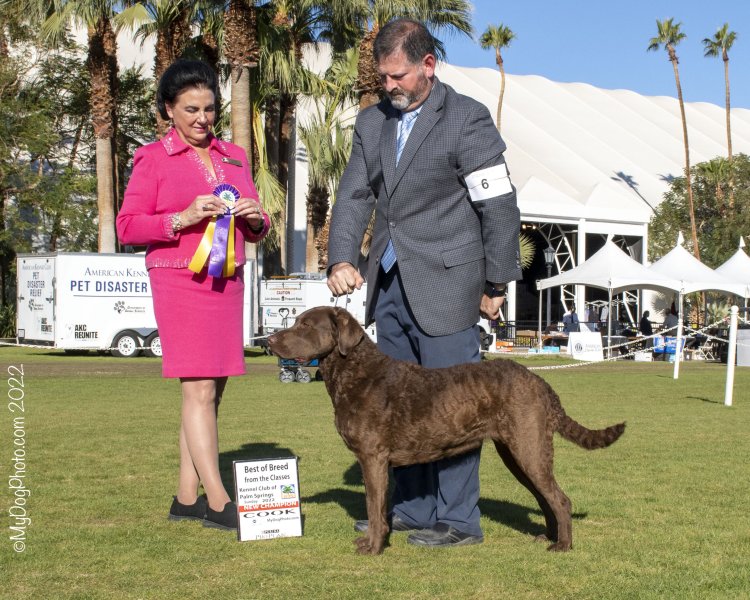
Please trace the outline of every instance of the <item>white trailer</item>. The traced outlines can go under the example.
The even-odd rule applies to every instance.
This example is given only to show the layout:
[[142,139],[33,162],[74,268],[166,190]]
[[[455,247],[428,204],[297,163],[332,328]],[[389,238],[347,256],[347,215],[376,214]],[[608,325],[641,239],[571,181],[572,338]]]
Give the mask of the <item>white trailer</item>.
[[[17,256],[17,336],[19,343],[45,345],[69,351],[80,350],[110,351],[114,357],[133,357],[143,352],[148,356],[161,356],[161,346],[154,315],[151,290],[144,254],[55,253]],[[254,324],[251,298],[255,280],[254,261],[248,261],[245,270],[245,303],[243,331],[247,346],[253,334]]]
[[[260,301],[262,332],[266,335],[291,326],[298,315],[310,308],[321,306],[336,306],[347,309],[364,328],[365,323],[366,283],[358,290],[347,296],[334,297],[327,286],[327,281],[316,274],[300,274],[285,278],[262,280],[260,288]],[[372,325],[366,329],[369,336],[374,339],[376,329]]]

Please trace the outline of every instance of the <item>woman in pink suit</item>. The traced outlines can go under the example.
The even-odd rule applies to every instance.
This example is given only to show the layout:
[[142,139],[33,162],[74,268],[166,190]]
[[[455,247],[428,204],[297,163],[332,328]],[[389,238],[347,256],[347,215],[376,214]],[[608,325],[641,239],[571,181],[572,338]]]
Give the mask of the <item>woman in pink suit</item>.
[[[203,62],[180,60],[168,68],[159,82],[156,105],[163,118],[171,120],[173,126],[162,139],[140,148],[135,154],[133,170],[117,220],[117,231],[122,244],[147,245],[146,262],[151,282],[155,313],[162,346],[164,377],[180,378],[182,394],[179,485],[168,516],[172,520],[197,519],[206,526],[229,529],[237,528],[237,510],[224,487],[219,473],[217,411],[228,377],[245,374],[242,332],[244,241],[258,242],[269,232],[270,220],[260,205],[244,149],[217,139],[211,132],[216,112],[217,77],[213,70]],[[228,209],[224,200],[214,190],[237,190],[231,212],[234,216],[234,274],[210,275],[205,267],[197,269],[193,258],[210,222]],[[232,261],[231,248],[226,248],[226,261]],[[201,483],[206,495],[197,495]]]

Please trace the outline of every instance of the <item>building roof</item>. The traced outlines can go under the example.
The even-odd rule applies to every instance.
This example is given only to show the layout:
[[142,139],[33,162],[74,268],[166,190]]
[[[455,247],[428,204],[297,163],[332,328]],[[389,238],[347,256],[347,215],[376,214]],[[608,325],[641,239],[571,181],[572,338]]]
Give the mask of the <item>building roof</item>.
[[[558,83],[537,75],[507,75],[502,114],[502,134],[507,144],[506,159],[516,188],[523,219],[559,222],[608,222],[612,224],[646,224],[669,187],[669,181],[683,174],[684,154],[679,104],[676,98],[643,96],[629,90],[608,90],[581,83]],[[707,103],[686,103],[691,165],[727,154],[725,108]],[[445,83],[485,104],[495,119],[500,86],[500,75],[497,69],[460,67],[442,63],[436,74]],[[750,109],[731,109],[733,153],[750,153]]]

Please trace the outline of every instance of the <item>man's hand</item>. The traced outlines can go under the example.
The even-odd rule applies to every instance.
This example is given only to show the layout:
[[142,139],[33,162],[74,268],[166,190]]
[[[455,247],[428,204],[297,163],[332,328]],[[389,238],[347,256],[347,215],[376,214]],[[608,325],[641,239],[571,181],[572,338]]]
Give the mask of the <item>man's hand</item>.
[[503,305],[505,300],[505,296],[500,296],[492,298],[483,293],[481,300],[480,309],[480,314],[485,318],[489,320],[497,320],[500,316],[500,310]]
[[346,295],[351,293],[356,289],[360,289],[364,283],[364,279],[353,265],[347,262],[342,262],[334,265],[327,280],[327,284],[331,292],[336,296]]

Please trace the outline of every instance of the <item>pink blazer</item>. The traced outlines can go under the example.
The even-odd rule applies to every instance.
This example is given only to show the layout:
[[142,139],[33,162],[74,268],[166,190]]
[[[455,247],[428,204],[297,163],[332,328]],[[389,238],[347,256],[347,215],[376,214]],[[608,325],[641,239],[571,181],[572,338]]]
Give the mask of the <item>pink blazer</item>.
[[[204,234],[208,219],[173,233],[170,219],[172,214],[188,207],[198,195],[209,194],[221,183],[233,184],[243,197],[258,199],[258,195],[252,180],[245,152],[241,147],[211,137],[209,152],[216,175],[215,179],[194,150],[182,141],[172,128],[161,140],[141,147],[135,153],[133,171],[125,192],[123,204],[116,221],[118,237],[122,243],[132,245],[147,245],[146,264],[148,269],[156,267],[187,268]],[[235,265],[245,265],[244,241],[256,243],[266,236],[270,228],[269,216],[263,211],[264,227],[259,233],[253,233],[244,218],[235,219]]]

